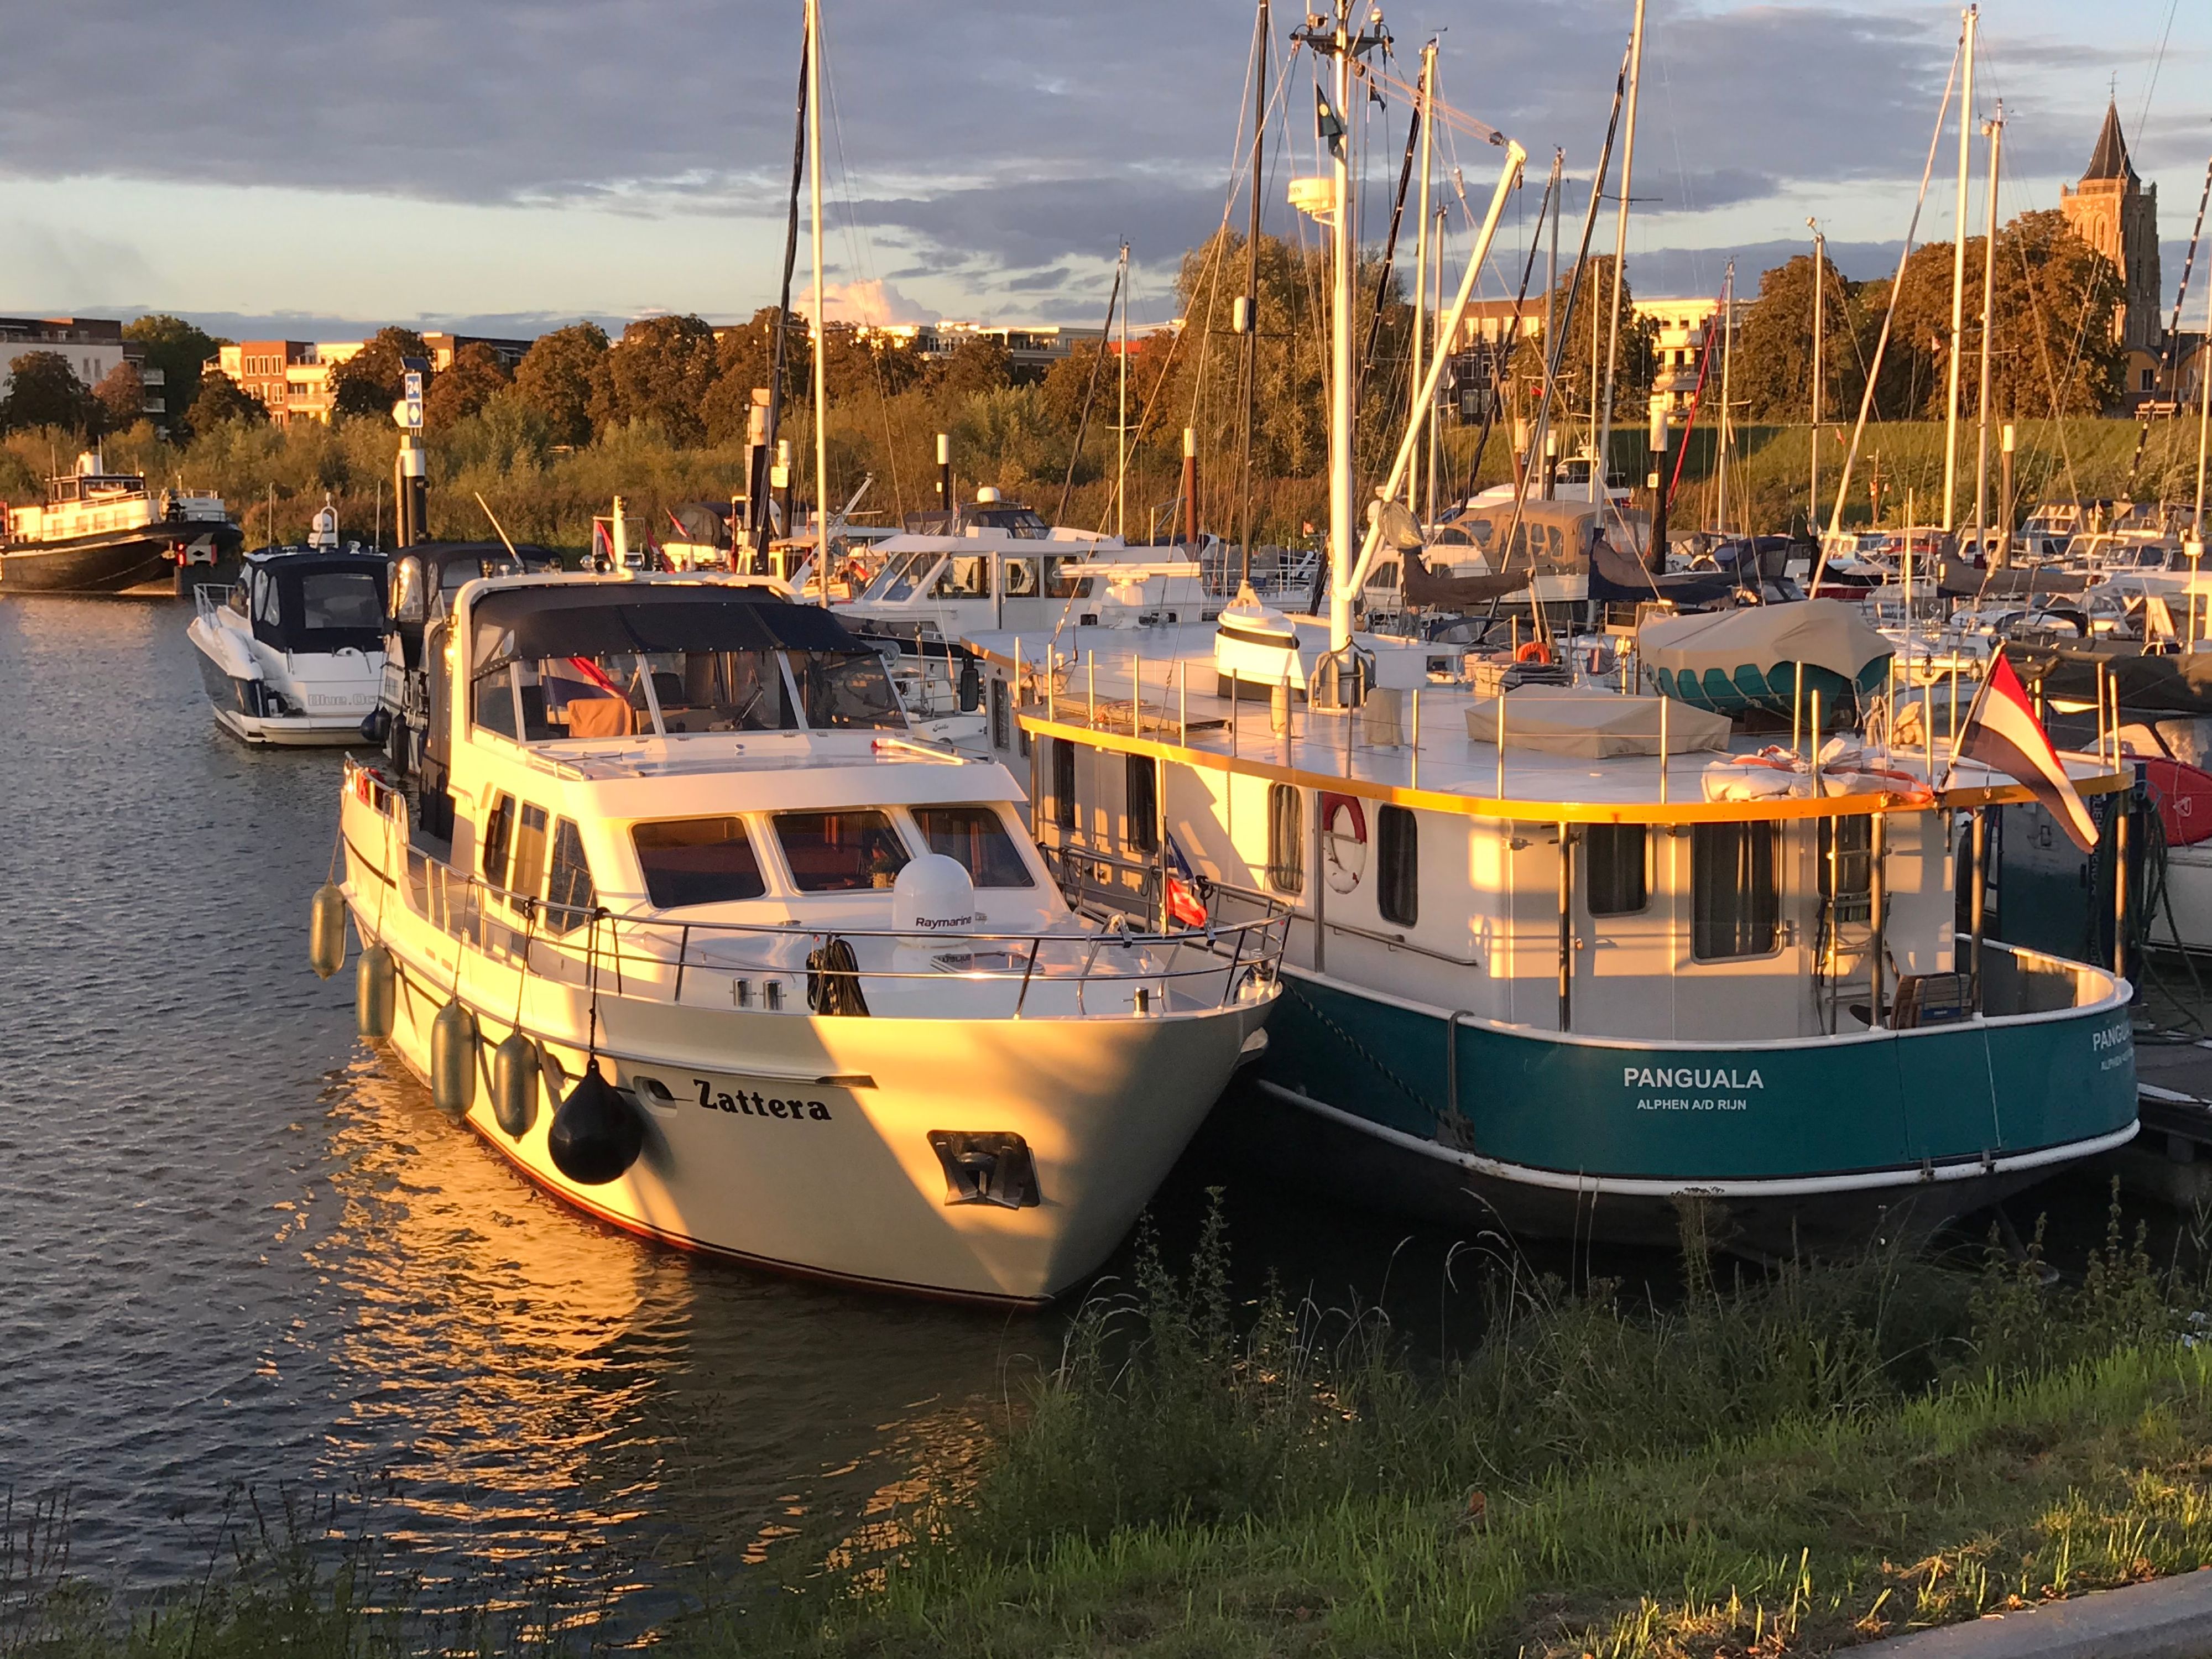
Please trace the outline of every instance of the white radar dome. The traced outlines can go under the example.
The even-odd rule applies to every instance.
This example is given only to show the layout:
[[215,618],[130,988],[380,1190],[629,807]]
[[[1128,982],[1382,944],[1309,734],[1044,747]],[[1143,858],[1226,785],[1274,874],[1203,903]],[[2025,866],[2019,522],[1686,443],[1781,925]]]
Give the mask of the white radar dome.
[[957,860],[941,854],[925,854],[911,860],[899,872],[893,887],[893,928],[897,932],[925,933],[958,933],[973,930],[981,923],[972,883],[966,869]]

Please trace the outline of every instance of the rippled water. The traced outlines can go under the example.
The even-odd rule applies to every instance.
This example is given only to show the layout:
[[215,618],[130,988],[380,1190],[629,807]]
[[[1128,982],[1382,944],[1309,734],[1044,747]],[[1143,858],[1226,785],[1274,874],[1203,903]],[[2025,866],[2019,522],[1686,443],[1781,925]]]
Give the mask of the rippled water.
[[502,1559],[550,1540],[595,1547],[665,1574],[684,1560],[739,1559],[750,1546],[967,1455],[984,1432],[1009,1368],[1057,1338],[1050,1324],[845,1294],[691,1259],[615,1234],[548,1200],[434,1112],[424,1092],[353,1038],[349,974],[323,983],[306,966],[306,900],[328,868],[335,821],[336,755],[250,752],[214,730],[175,605],[14,598],[0,609],[0,1483],[19,1493],[70,1492],[77,1564],[135,1584],[173,1582],[196,1571],[227,1488],[384,1491],[378,1524],[438,1559]]
[[[337,755],[250,751],[215,730],[174,605],[17,597],[0,601],[0,1489],[70,1497],[76,1566],[131,1587],[176,1584],[201,1571],[228,1493],[323,1492],[397,1546],[432,1580],[500,1565],[588,1562],[650,1615],[696,1565],[723,1574],[796,1528],[836,1539],[973,1457],[1060,1335],[1059,1322],[840,1292],[658,1249],[556,1205],[436,1113],[419,1085],[353,1036],[349,973],[320,982],[307,967],[307,900],[331,866]],[[1445,1242],[1311,1203],[1246,1194],[1232,1208],[1232,1243],[1254,1282],[1268,1271],[1334,1304],[1390,1297],[1417,1327],[1449,1321]],[[1171,1249],[1189,1238],[1216,1168],[1182,1170],[1159,1206]]]

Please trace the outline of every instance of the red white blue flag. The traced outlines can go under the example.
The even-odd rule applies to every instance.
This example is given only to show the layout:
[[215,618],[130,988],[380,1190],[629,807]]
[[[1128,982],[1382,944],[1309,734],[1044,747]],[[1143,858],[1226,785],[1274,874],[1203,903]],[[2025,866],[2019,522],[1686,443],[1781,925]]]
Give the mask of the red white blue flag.
[[1956,757],[1970,759],[2026,787],[2084,854],[2094,849],[2098,829],[2082,799],[2068,776],[2017,676],[2001,650],[1995,657],[1957,744]]
[[1169,920],[1188,927],[1204,927],[1208,922],[1208,909],[1199,895],[1199,881],[1171,834],[1166,842],[1167,864],[1164,890],[1164,907]]

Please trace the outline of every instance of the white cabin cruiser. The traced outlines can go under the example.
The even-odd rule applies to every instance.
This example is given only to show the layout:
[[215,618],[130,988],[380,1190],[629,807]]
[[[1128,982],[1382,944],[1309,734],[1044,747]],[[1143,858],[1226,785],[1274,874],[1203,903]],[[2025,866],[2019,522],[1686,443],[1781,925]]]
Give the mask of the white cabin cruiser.
[[1279,909],[1243,926],[1158,933],[1102,925],[1067,908],[1020,823],[1020,791],[1005,768],[914,742],[877,653],[835,619],[762,579],[516,575],[468,582],[425,629],[432,700],[418,795],[350,763],[342,800],[345,900],[362,941],[362,1024],[431,1082],[436,1101],[548,1191],[621,1228],[672,1243],[866,1286],[984,1301],[1040,1302],[1083,1279],[1121,1240],[1241,1061],[1262,1049],[1286,923]]
[[383,679],[386,560],[378,554],[308,550],[250,553],[235,585],[195,588],[195,616],[186,628],[218,725],[249,744],[292,746],[360,744],[363,720],[375,711]]

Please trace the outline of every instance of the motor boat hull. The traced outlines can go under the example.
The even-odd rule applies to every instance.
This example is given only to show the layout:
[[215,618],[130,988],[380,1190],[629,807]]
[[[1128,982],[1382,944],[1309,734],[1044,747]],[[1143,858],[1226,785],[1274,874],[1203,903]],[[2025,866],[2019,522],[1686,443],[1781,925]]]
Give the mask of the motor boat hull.
[[1674,1243],[1684,1200],[1705,1200],[1708,1237],[1747,1254],[1778,1256],[1846,1250],[1905,1228],[1923,1232],[2124,1143],[2137,1127],[2128,985],[2092,970],[1991,945],[1993,985],[2018,961],[2047,985],[2021,1000],[2048,1005],[2060,980],[2086,981],[2071,1004],[1942,1026],[1808,1040],[1694,1043],[1586,1038],[1458,1016],[1291,968],[1267,1055],[1233,1115],[1246,1126],[1227,1138],[1276,1174],[1367,1205],[1477,1231],[1643,1246]]
[[160,584],[167,595],[179,593],[179,571],[206,572],[240,538],[235,527],[222,524],[158,521],[150,526],[76,538],[52,544],[16,544],[0,550],[0,592],[118,594]]
[[[479,1035],[477,1081],[464,1121],[528,1178],[565,1201],[621,1229],[667,1243],[854,1285],[963,1300],[1038,1304],[1085,1279],[1122,1240],[1243,1059],[1261,1047],[1273,994],[1148,1018],[1014,1018],[1018,986],[977,987],[977,1018],[814,1016],[798,995],[781,1011],[734,1006],[726,981],[698,973],[672,997],[609,994],[605,964],[596,1005],[586,983],[549,971],[549,945],[506,929],[507,949],[489,951],[431,919],[446,903],[401,839],[404,826],[349,790],[343,808],[346,896],[359,936],[391,951],[398,979],[390,1053],[420,1077],[430,1074],[432,1024],[450,997],[472,1014]],[[599,1186],[571,1181],[554,1163],[547,1137],[564,1088],[581,1076],[592,1054],[645,1124],[644,1149],[625,1173]],[[1033,1162],[1037,1202],[1019,1207],[959,1199],[933,1136],[1019,1136]],[[490,1103],[490,1049],[517,1030],[544,1056],[520,1134],[501,1126]]]
[[285,684],[274,684],[257,653],[234,633],[201,615],[186,629],[204,688],[218,726],[240,740],[256,746],[334,747],[366,744],[362,723],[376,708],[382,676],[380,658],[362,658],[358,671],[334,678],[285,677]]

